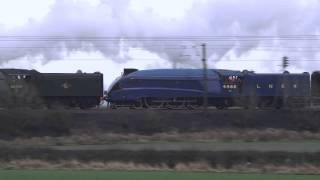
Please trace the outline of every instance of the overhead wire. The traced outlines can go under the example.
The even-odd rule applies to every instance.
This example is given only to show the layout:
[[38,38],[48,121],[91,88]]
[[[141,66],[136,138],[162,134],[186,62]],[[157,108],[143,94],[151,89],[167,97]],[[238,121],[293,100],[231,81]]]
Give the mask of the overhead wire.
[[[62,42],[60,41],[67,42],[69,41],[82,43],[83,42],[88,42],[89,46],[85,44],[73,46],[67,44],[55,46],[50,45],[34,46],[29,45],[21,46],[0,46],[0,51],[13,51],[19,49],[32,51],[42,49],[50,50],[59,49],[66,49],[85,50],[99,48],[100,50],[106,48],[106,50],[112,49],[131,48],[137,50],[146,50],[146,48],[162,48],[163,50],[178,51],[189,50],[196,49],[197,45],[191,45],[171,44],[174,43],[189,41],[204,42],[208,43],[207,48],[209,50],[222,50],[257,51],[275,52],[296,53],[312,52],[316,53],[320,50],[320,46],[302,46],[300,45],[294,46],[291,41],[296,41],[300,43],[319,41],[320,41],[320,35],[281,35],[275,36],[259,35],[237,35],[207,36],[130,36],[83,36],[79,37],[75,36],[32,36],[22,35],[18,36],[14,35],[0,35],[0,42],[7,42],[11,41],[20,42]],[[119,41],[143,43],[147,42],[153,44],[133,45],[119,45]],[[265,43],[271,41],[278,41],[282,42],[289,41],[291,46],[287,46],[283,44],[277,45],[267,44]],[[310,62],[315,61],[320,61],[319,59],[314,59],[294,60],[290,59],[290,61],[306,61]],[[101,42],[110,43],[114,42],[118,44],[113,44],[97,45],[92,43]],[[231,42],[240,42],[243,44],[222,44],[225,43],[229,43]],[[253,44],[244,44],[247,42],[260,42]],[[262,60],[243,60],[246,61],[264,61]],[[211,44],[214,42],[221,43],[219,44]],[[282,61],[281,59],[273,61]],[[274,60],[266,60],[270,62]],[[167,41],[170,44],[166,44]],[[241,59],[236,61],[242,61]],[[162,44],[157,44],[159,42]]]
[[23,36],[5,35],[0,36],[0,41],[73,41],[77,40],[84,41],[117,41],[121,40],[132,41],[180,41],[191,40],[196,41],[194,40],[217,41],[242,41],[275,40],[320,40],[320,35],[290,35],[268,36],[233,35],[227,36],[139,36],[82,36]]

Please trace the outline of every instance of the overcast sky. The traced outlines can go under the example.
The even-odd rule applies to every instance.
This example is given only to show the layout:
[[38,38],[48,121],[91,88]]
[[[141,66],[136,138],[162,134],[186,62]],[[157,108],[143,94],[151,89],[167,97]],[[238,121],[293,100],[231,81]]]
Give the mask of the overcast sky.
[[[318,69],[320,57],[317,52],[320,44],[318,40],[320,22],[319,18],[320,6],[318,0],[176,0],[29,0],[25,1],[17,0],[0,0],[0,59],[0,67],[37,69],[41,72],[75,72],[79,69],[86,72],[100,71],[104,74],[106,86],[127,67],[140,69],[163,68],[201,68],[201,58],[200,43],[208,43],[209,68],[240,69],[248,69],[260,72],[280,72],[281,57],[289,56],[293,61],[289,70],[294,72],[311,71]],[[29,37],[29,39],[12,39],[12,37]],[[83,37],[93,37],[98,39],[83,39]],[[110,37],[121,37],[121,39],[110,39]],[[285,36],[290,36],[291,40],[287,41]],[[162,39],[151,39],[155,37],[164,37]],[[137,39],[129,39],[133,37],[140,37]],[[195,36],[199,38],[189,39]],[[55,37],[53,40],[47,37]],[[6,39],[9,35],[11,40]]]

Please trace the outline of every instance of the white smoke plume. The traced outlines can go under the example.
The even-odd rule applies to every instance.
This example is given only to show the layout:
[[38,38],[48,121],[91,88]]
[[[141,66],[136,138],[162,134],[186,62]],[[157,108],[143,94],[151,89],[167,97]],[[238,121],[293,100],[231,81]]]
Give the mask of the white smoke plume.
[[[41,56],[44,62],[62,58],[64,52],[84,51],[89,52],[97,51],[119,62],[129,60],[130,56],[120,58],[121,51],[127,51],[131,48],[141,48],[153,52],[175,64],[180,63],[188,65],[195,65],[193,60],[199,53],[199,44],[207,43],[209,55],[212,61],[217,61],[225,57],[231,52],[240,57],[245,53],[255,50],[266,50],[270,55],[274,54],[287,55],[294,59],[316,59],[320,43],[319,39],[320,19],[320,1],[316,0],[228,0],[209,0],[199,2],[195,1],[193,6],[187,11],[187,15],[182,18],[176,19],[164,18],[147,8],[144,12],[138,12],[130,9],[131,0],[102,0],[98,6],[92,6],[85,2],[80,1],[57,0],[52,6],[50,12],[40,21],[29,22],[26,26],[12,30],[0,29],[0,63],[23,57],[32,57]],[[296,65],[302,65],[297,61]]]

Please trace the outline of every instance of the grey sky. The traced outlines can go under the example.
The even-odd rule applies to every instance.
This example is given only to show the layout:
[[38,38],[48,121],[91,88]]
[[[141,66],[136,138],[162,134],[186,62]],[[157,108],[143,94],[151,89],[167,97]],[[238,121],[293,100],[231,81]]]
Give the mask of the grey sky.
[[[314,40],[298,39],[286,41],[280,39],[240,38],[244,36],[265,36],[278,37],[289,35],[296,37],[296,35],[318,35],[320,24],[319,20],[320,4],[318,0],[210,0],[204,1],[194,0],[100,0],[87,1],[83,0],[31,0],[25,1],[13,0],[9,1],[3,0],[0,4],[0,35],[49,37],[54,36],[75,37],[71,40],[60,39],[41,41],[37,38],[30,41],[0,41],[0,51],[0,60],[3,67],[18,67],[35,68],[41,71],[56,72],[73,72],[80,68],[86,71],[103,71],[107,84],[125,67],[152,68],[170,68],[174,65],[178,67],[201,67],[198,47],[200,43],[207,43],[210,56],[210,68],[252,69],[257,71],[272,72],[279,70],[279,61],[275,61],[285,55],[295,60],[292,64],[290,71],[311,71],[317,68],[318,61],[305,61],[320,59],[317,49],[320,43],[316,36]],[[165,41],[133,40],[129,37],[183,37],[198,36],[217,37],[230,35],[237,36],[231,40],[201,39],[178,38],[175,42],[169,39]],[[98,41],[90,39],[83,40],[82,37],[123,37],[119,40]],[[240,61],[242,60],[256,60],[254,61]]]

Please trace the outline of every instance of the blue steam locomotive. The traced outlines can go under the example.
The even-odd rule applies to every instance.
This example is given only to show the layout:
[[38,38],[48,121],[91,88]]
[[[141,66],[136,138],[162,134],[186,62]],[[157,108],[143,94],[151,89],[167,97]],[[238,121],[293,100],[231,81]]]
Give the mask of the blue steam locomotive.
[[209,106],[214,106],[219,109],[237,106],[248,108],[253,107],[273,107],[280,108],[285,106],[302,107],[319,104],[320,90],[320,72],[314,72],[311,76],[309,73],[293,74],[287,72],[276,74],[260,74],[250,71],[240,71],[213,69],[208,69],[206,73],[208,78],[204,79],[204,71],[201,69],[161,69],[147,70],[125,69],[122,76],[116,79],[112,84],[107,92],[107,100],[113,108],[124,106],[135,108],[141,107],[146,108],[187,108],[192,109],[202,106],[205,101],[204,95],[206,95],[207,102]]

